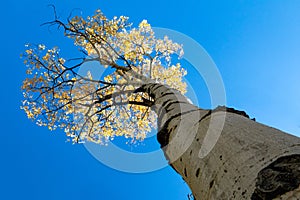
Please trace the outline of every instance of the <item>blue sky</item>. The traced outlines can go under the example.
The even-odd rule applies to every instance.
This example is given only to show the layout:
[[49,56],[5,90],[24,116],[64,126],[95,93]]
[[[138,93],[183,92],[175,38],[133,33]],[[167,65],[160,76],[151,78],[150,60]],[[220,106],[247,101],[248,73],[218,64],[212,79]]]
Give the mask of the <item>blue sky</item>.
[[[51,4],[56,5],[58,14],[63,17],[67,16],[72,9],[80,8],[84,15],[92,14],[97,8],[101,8],[105,14],[111,17],[115,15],[127,15],[136,24],[143,19],[147,19],[153,26],[172,29],[188,35],[202,45],[210,55],[218,67],[224,82],[228,105],[245,111],[260,122],[300,136],[300,95],[299,91],[300,77],[300,2],[296,0],[275,0],[255,1],[237,0],[219,1],[213,0],[161,1],[155,0],[149,1],[117,0],[113,1],[85,0],[68,1],[64,0],[56,1],[39,0],[17,1],[12,0],[3,2],[1,6],[1,62],[0,72],[2,76],[0,80],[1,89],[0,98],[2,107],[0,116],[1,130],[1,142],[0,149],[2,161],[0,167],[0,194],[2,199],[74,199],[117,199],[125,199],[136,200],[142,199],[181,200],[187,199],[188,188],[181,178],[169,167],[153,172],[141,174],[124,173],[107,167],[90,155],[82,145],[74,145],[67,143],[63,132],[59,131],[51,132],[44,128],[39,127],[26,118],[24,113],[19,109],[22,98],[20,86],[25,76],[25,68],[18,56],[24,51],[24,44],[28,42],[37,43],[43,42],[48,46],[59,45],[66,56],[72,56],[68,51],[72,41],[63,38],[61,34],[52,29],[50,31],[45,27],[39,27],[44,22],[53,19],[52,10],[46,5]],[[199,88],[198,98],[205,108],[208,104],[207,95],[200,95],[203,88]]]

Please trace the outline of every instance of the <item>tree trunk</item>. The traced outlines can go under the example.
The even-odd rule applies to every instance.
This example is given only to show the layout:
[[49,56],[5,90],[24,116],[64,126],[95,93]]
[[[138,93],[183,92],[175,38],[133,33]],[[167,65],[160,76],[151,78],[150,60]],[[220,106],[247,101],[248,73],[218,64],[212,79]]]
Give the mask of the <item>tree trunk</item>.
[[235,110],[230,108],[220,107],[213,110],[203,110],[189,103],[187,99],[178,92],[162,85],[156,84],[145,84],[139,90],[149,93],[155,100],[155,109],[158,116],[158,127],[159,131],[157,136],[163,150],[172,167],[179,173],[191,188],[194,198],[198,200],[206,200],[251,199],[255,200],[268,199],[300,199],[300,189],[298,188],[300,183],[300,138],[296,137],[275,129],[256,122],[248,117],[245,112]]

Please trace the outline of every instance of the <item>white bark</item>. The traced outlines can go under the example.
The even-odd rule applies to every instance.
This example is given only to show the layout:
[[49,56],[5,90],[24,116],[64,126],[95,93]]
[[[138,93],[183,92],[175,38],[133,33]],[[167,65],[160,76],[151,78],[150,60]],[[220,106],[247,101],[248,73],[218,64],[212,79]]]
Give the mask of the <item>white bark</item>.
[[186,98],[175,91],[161,85],[155,84],[148,84],[141,87],[155,98],[156,111],[158,115],[158,126],[159,128],[158,139],[161,144],[166,156],[169,160],[171,165],[184,179],[190,187],[196,200],[204,200],[251,199],[255,200],[264,199],[272,199],[276,197],[279,199],[288,199],[300,194],[298,187],[300,183],[300,139],[296,137],[275,129],[256,122],[248,118],[244,113],[231,109],[219,108],[213,111],[203,110],[189,103]]

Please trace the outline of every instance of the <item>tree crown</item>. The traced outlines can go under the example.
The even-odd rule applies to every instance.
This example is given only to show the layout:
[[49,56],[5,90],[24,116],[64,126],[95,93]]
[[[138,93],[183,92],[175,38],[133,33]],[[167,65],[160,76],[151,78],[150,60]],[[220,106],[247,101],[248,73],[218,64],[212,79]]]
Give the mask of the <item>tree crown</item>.
[[[156,114],[151,110],[154,100],[149,94],[136,91],[142,84],[154,82],[167,85],[183,93],[187,92],[183,78],[186,74],[186,70],[181,67],[180,63],[172,64],[172,58],[176,55],[183,56],[182,46],[173,42],[166,36],[162,39],[156,38],[150,24],[145,20],[139,23],[138,27],[134,28],[132,24],[128,22],[128,17],[122,16],[109,19],[98,9],[94,15],[86,18],[78,16],[68,19],[65,24],[56,17],[54,21],[45,24],[56,25],[63,29],[65,36],[74,40],[74,43],[82,54],[81,58],[64,59],[61,55],[58,47],[47,49],[44,44],[34,45],[26,45],[27,49],[22,56],[27,69],[27,77],[24,81],[22,87],[24,99],[22,108],[30,119],[34,119],[39,126],[46,126],[51,130],[61,127],[74,143],[82,142],[86,140],[102,144],[116,136],[124,136],[136,140],[144,139],[151,128],[156,126]],[[102,67],[107,68],[107,74],[99,79],[93,78],[93,74],[89,72],[85,75],[78,73],[79,69],[83,64],[97,61]]]

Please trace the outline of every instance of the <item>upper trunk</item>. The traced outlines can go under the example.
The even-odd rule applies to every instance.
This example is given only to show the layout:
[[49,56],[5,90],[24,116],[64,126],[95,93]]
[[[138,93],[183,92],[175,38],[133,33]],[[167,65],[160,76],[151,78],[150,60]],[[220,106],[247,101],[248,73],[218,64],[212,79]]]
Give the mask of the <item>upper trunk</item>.
[[194,196],[198,200],[206,199],[210,200],[214,199],[218,200],[223,199],[252,199],[256,200],[263,199],[272,199],[286,193],[290,196],[293,193],[288,191],[294,191],[294,195],[300,195],[300,192],[295,193],[300,183],[300,139],[296,137],[275,129],[256,122],[252,120],[243,112],[221,107],[214,110],[203,110],[189,103],[187,99],[178,92],[162,85],[156,84],[146,84],[141,87],[141,90],[149,93],[155,100],[155,107],[158,117],[158,139],[165,154],[171,165],[185,180],[190,187]]

